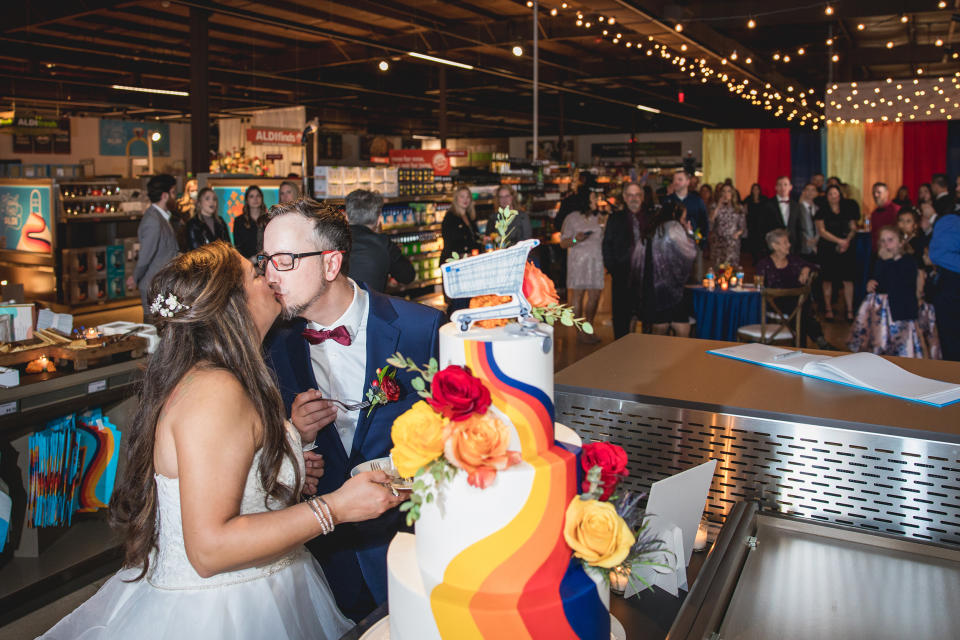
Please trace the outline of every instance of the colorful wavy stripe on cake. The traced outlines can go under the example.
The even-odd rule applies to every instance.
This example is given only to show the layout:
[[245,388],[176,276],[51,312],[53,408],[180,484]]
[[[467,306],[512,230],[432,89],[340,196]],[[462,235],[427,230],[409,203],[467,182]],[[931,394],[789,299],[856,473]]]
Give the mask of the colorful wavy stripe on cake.
[[510,419],[518,433],[523,459],[534,468],[534,478],[528,499],[514,519],[502,529],[462,551],[448,565],[442,582],[431,593],[432,609],[442,637],[473,638],[548,638],[558,640],[577,637],[564,611],[559,586],[570,562],[571,552],[562,537],[563,514],[575,491],[575,456],[554,444],[553,402],[542,390],[509,377],[497,365],[491,344],[465,340],[465,362],[489,387],[493,404]]

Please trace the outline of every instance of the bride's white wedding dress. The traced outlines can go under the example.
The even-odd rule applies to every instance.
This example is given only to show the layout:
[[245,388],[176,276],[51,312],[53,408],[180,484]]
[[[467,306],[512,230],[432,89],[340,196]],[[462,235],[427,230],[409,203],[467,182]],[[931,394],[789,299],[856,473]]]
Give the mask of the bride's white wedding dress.
[[[184,546],[178,480],[155,475],[158,497],[158,548],[152,556],[148,576],[136,582],[125,582],[140,573],[138,569],[125,569],[112,576],[95,595],[63,619],[41,638],[52,640],[130,639],[135,640],[170,639],[249,639],[254,640],[337,639],[354,625],[339,612],[320,567],[314,558],[302,547],[269,564],[220,574],[209,578],[200,577],[189,562]],[[265,512],[264,492],[257,473],[260,454],[258,450],[248,473],[241,505],[241,514]],[[294,466],[287,460],[281,468],[280,479],[288,485],[294,481]],[[270,509],[280,509],[283,505],[269,501]],[[303,458],[298,456],[301,473],[303,478]],[[295,450],[299,451],[299,436],[296,440]]]

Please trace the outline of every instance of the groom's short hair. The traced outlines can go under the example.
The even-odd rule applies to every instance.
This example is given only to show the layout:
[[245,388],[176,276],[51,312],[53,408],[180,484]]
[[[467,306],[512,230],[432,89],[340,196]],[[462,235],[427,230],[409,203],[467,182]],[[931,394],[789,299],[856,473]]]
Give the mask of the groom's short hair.
[[332,250],[339,250],[342,254],[342,261],[341,272],[346,276],[349,272],[349,258],[352,247],[352,236],[346,216],[336,208],[328,204],[316,201],[309,198],[300,198],[291,202],[272,206],[269,212],[270,221],[286,215],[298,215],[309,220],[313,225],[316,249],[321,251]]

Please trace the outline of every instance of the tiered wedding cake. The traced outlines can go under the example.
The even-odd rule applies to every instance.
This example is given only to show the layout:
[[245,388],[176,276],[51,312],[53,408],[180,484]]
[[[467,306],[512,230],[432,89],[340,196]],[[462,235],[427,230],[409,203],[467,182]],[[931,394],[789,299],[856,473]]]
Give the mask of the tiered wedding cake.
[[415,535],[401,533],[392,541],[388,554],[390,629],[391,640],[416,640],[462,638],[608,639],[610,635],[609,598],[605,583],[596,584],[586,573],[563,537],[564,513],[577,491],[577,462],[580,440],[569,428],[554,426],[552,337],[552,327],[538,325],[539,335],[521,330],[519,325],[462,332],[451,323],[440,329],[440,369],[452,364],[465,366],[488,387],[496,416],[510,428],[510,449],[521,452],[523,461],[497,473],[492,484],[482,489],[468,485],[467,474],[460,472],[444,486],[438,501],[422,505]]

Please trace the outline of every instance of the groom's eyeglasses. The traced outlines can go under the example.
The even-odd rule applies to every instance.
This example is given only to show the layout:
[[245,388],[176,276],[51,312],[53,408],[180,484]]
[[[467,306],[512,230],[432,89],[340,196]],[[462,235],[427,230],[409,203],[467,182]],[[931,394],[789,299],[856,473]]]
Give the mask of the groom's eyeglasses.
[[262,254],[256,255],[254,259],[254,265],[260,275],[265,273],[268,260],[277,271],[287,271],[295,269],[299,266],[299,262],[301,258],[332,253],[344,253],[340,250],[326,250],[300,253],[281,252],[270,255]]

